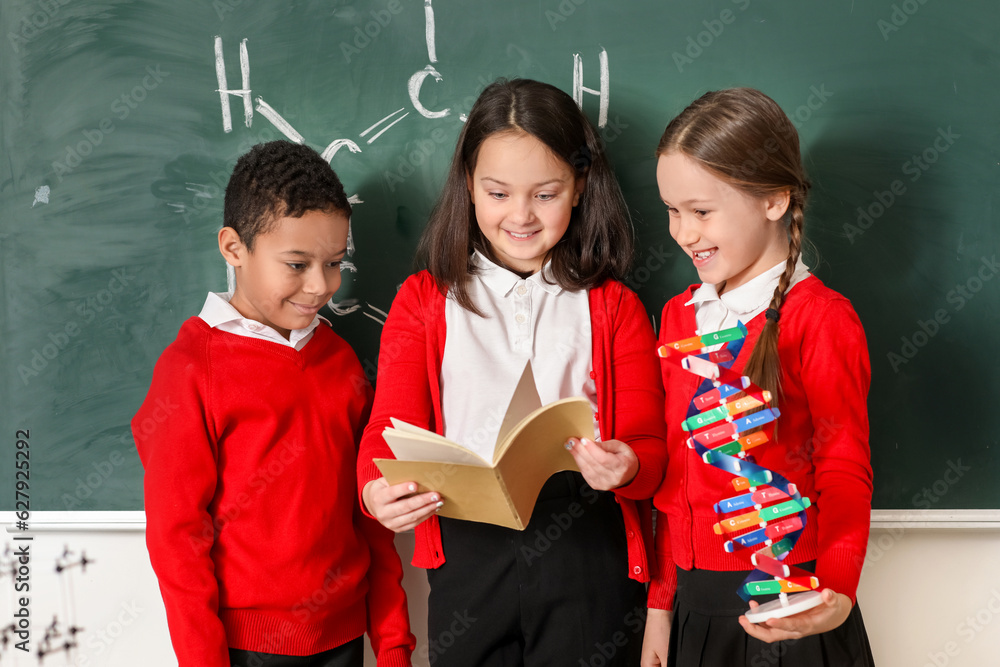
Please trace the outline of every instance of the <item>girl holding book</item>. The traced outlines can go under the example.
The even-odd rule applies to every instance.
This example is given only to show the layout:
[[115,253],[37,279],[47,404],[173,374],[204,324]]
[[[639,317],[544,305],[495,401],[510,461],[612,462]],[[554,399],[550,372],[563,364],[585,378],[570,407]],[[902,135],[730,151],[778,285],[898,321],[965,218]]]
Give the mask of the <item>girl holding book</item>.
[[[662,479],[664,464],[663,394],[651,325],[638,298],[621,284],[632,256],[632,231],[625,205],[595,130],[569,95],[549,85],[529,80],[498,81],[483,90],[460,134],[444,190],[419,245],[418,259],[427,269],[407,279],[395,299],[385,325],[373,413],[361,443],[358,478],[364,509],[395,532],[416,528],[415,566],[426,568],[430,585],[428,649],[436,666],[490,666],[576,664],[634,665],[638,662],[645,611],[645,585],[650,576],[647,546],[651,525],[648,500]],[[527,360],[531,362],[542,404],[571,396],[588,397],[595,412],[595,436],[567,442],[581,471],[554,474],[540,492],[530,523],[524,531],[437,516],[436,510],[449,500],[434,492],[418,493],[414,482],[389,486],[371,459],[393,457],[381,436],[391,417],[434,431],[491,459],[503,413]]]

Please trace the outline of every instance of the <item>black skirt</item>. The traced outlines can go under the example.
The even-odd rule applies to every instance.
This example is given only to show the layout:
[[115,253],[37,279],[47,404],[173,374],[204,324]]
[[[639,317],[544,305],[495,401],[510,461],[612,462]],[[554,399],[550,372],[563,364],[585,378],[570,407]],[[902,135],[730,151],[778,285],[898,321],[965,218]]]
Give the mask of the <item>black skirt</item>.
[[613,493],[593,491],[579,473],[563,472],[551,477],[542,490],[527,528],[523,532],[486,524],[441,518],[441,532],[446,561],[440,568],[428,570],[429,595],[427,660],[434,667],[633,667],[639,664],[646,610],[645,585],[629,578],[627,543],[622,513]]
[[[724,572],[677,569],[678,580],[668,658],[668,667],[871,667],[874,662],[859,606],[855,604],[844,623],[832,631],[799,639],[767,644],[747,634],[737,619],[750,608],[736,593],[748,573],[744,571]],[[799,566],[812,570],[815,563],[806,563]]]

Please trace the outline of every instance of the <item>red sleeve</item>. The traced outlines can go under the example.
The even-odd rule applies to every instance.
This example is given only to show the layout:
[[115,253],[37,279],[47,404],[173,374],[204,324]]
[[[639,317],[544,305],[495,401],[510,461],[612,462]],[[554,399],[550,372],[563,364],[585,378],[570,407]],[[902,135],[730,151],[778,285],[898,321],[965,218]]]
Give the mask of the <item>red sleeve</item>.
[[663,414],[664,394],[656,351],[656,338],[642,303],[632,291],[622,287],[617,307],[608,309],[612,314],[612,364],[605,372],[611,374],[615,408],[613,437],[627,443],[632,448],[639,460],[639,470],[632,482],[614,490],[618,496],[634,500],[643,500],[651,498],[663,480],[667,457],[666,442],[666,427]]
[[847,595],[854,601],[869,534],[873,478],[870,458],[867,398],[870,382],[870,367],[864,331],[856,313],[845,298],[831,300],[808,330],[801,347],[802,377],[814,430],[812,458],[817,496],[817,529],[819,554],[816,573],[822,587]]
[[369,638],[379,667],[409,667],[416,641],[410,630],[406,596],[402,584],[402,566],[393,542],[394,534],[376,521],[363,515],[358,507],[356,522],[369,547],[371,558],[367,577],[369,588],[367,595],[367,625]]
[[676,565],[673,561],[666,515],[658,511],[655,517],[654,550],[654,556],[656,564],[655,573],[649,584],[647,599],[647,607],[656,609],[672,610],[674,597],[677,585]]
[[186,331],[182,328],[178,341],[166,349],[156,365],[150,389],[131,425],[144,471],[144,496],[147,546],[165,605],[172,644],[180,667],[230,667],[225,629],[218,615],[219,591],[210,554],[214,541],[214,526],[208,508],[216,489],[217,454],[215,437],[208,419],[209,405],[207,350],[183,350],[180,342]]
[[375,520],[363,515],[359,509],[356,523],[368,544],[371,557],[368,574],[367,617],[368,634],[379,667],[411,667],[411,654],[417,642],[410,629],[406,595],[402,586],[402,566],[394,545],[392,531],[385,528]]
[[[383,430],[391,425],[390,416],[429,430],[435,430],[434,408],[428,364],[432,363],[427,347],[433,339],[428,328],[443,325],[443,312],[439,313],[442,322],[433,317],[431,300],[441,296],[429,275],[423,272],[407,278],[394,300],[385,323],[381,337],[375,397],[371,417],[361,440],[358,462],[358,489],[360,494],[366,484],[383,476],[373,461],[374,458],[394,458],[382,435]],[[361,500],[362,508],[367,516],[371,516]]]
[[[676,576],[676,568],[672,554],[667,513],[657,510],[655,517],[654,547],[655,573],[649,584],[647,606],[651,608],[671,610],[677,585]],[[661,315],[661,326],[657,341],[661,345],[668,343],[665,324],[672,320],[668,313],[673,299],[665,305]],[[668,391],[670,386],[669,376],[673,369],[671,364],[660,363],[659,372],[662,386]],[[661,406],[661,410],[665,416],[666,396]]]
[[[354,524],[369,548],[370,558],[367,576],[368,592],[366,596],[367,616],[367,631],[379,667],[410,667],[410,660],[416,641],[410,630],[406,595],[402,585],[402,566],[393,542],[394,534],[376,521],[364,515],[360,509],[360,498],[355,508]],[[371,387],[365,382],[367,396],[365,409],[360,419],[355,442],[360,442],[361,434],[370,417],[372,397]]]

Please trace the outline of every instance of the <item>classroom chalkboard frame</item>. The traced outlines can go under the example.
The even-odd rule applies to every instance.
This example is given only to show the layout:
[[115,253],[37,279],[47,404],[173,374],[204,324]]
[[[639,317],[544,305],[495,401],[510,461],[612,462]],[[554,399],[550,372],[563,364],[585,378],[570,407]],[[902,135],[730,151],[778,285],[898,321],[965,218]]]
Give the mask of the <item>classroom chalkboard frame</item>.
[[[759,87],[780,102],[800,131],[806,164],[814,183],[806,233],[819,250],[809,263],[825,282],[850,298],[867,329],[873,373],[870,407],[876,507],[888,519],[930,524],[987,522],[999,505],[996,413],[987,402],[998,380],[988,354],[998,341],[996,261],[998,136],[994,115],[1000,52],[993,38],[999,21],[990,3],[846,2],[765,3],[740,0],[690,4],[579,2],[506,3],[502,13],[486,2],[291,3],[126,1],[37,3],[20,1],[0,5],[3,160],[0,164],[0,278],[3,354],[0,406],[12,464],[20,429],[29,432],[31,511],[66,513],[142,510],[141,471],[129,427],[157,357],[186,318],[196,314],[208,290],[226,290],[226,270],[212,241],[221,221],[222,192],[236,158],[255,143],[281,137],[302,141],[326,153],[354,198],[352,268],[327,314],[374,380],[381,326],[398,285],[413,269],[412,252],[441,184],[465,113],[482,87],[499,75],[538,78],[576,95],[600,130],[634,216],[638,253],[627,283],[640,294],[655,325],[663,302],[696,278],[670,239],[655,188],[653,148],[666,120],[704,91],[738,84]],[[18,482],[9,471],[0,480],[0,508],[14,511]]]

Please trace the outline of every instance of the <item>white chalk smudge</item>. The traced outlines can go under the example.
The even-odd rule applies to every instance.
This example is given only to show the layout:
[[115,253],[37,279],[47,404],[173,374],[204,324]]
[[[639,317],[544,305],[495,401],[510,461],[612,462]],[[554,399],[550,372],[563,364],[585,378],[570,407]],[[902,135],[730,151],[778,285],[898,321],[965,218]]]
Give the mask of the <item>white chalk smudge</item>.
[[349,221],[349,228],[347,241],[346,254],[348,257],[353,256],[355,250],[355,246],[353,236],[353,231],[351,223]]
[[339,303],[335,302],[331,299],[327,305],[335,315],[344,316],[359,310],[361,307],[357,299],[349,299]]
[[32,207],[39,203],[45,204],[49,204],[50,188],[48,185],[43,185],[36,189],[33,202]]

